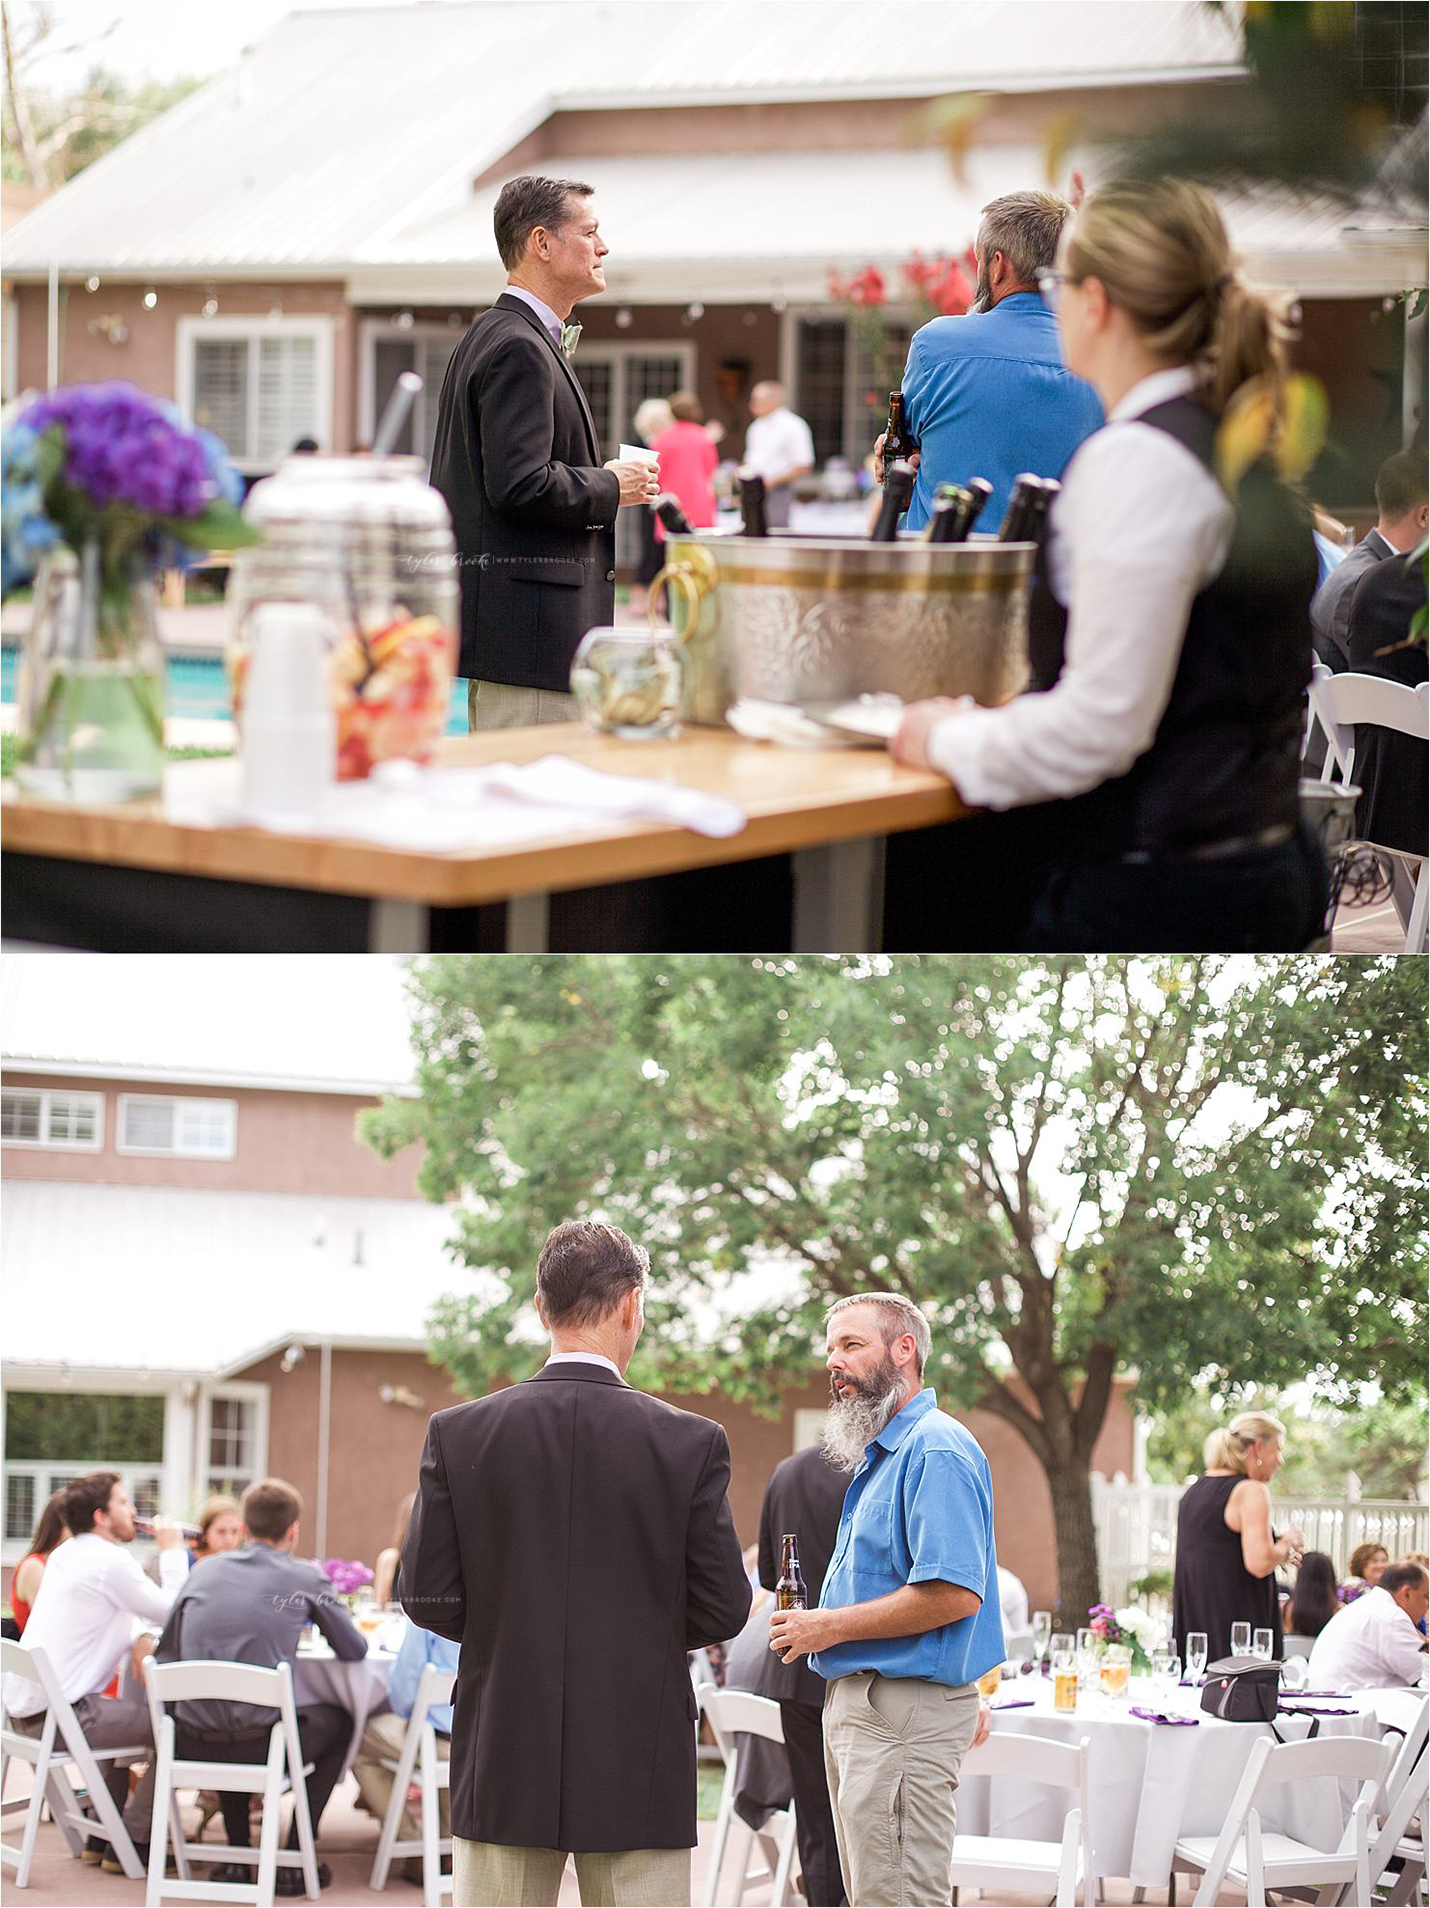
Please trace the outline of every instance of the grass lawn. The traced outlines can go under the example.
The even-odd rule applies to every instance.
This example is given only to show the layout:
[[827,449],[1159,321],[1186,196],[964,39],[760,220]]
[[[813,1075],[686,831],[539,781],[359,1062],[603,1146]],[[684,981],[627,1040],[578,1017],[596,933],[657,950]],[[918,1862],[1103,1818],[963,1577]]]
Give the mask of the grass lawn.
[[697,1764],[697,1814],[699,1820],[714,1820],[717,1814],[724,1773],[723,1764],[702,1761]]

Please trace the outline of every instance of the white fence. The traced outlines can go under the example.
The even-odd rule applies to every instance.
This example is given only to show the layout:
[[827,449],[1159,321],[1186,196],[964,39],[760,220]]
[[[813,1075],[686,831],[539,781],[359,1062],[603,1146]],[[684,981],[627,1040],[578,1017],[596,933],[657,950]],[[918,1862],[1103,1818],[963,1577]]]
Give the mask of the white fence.
[[[1177,1510],[1184,1487],[1112,1483],[1093,1477],[1093,1500],[1102,1599],[1117,1608],[1127,1602],[1131,1584],[1150,1572],[1173,1569]],[[1430,1549],[1430,1506],[1403,1501],[1331,1499],[1282,1499],[1273,1489],[1273,1528],[1299,1523],[1306,1535],[1307,1547],[1330,1554],[1339,1575],[1344,1575],[1350,1555],[1363,1542],[1382,1544],[1393,1558]]]

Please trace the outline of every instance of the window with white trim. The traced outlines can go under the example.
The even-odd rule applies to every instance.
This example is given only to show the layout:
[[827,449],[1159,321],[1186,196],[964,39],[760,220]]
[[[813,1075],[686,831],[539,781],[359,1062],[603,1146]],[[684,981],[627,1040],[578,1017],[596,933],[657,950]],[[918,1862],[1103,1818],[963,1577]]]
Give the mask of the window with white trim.
[[100,1150],[103,1142],[104,1095],[61,1090],[5,1088],[0,1094],[0,1136],[6,1144],[86,1151]]
[[223,1493],[238,1497],[262,1475],[266,1459],[267,1429],[267,1396],[265,1387],[235,1384],[209,1393],[199,1426],[203,1489],[209,1493]]
[[234,464],[251,474],[271,471],[299,438],[312,437],[325,446],[331,437],[332,344],[329,321],[282,318],[180,319],[178,337],[178,388],[181,407],[200,425],[222,439]]
[[124,1094],[119,1096],[119,1125],[118,1150],[122,1153],[156,1154],[190,1158],[233,1159],[236,1146],[236,1101]]

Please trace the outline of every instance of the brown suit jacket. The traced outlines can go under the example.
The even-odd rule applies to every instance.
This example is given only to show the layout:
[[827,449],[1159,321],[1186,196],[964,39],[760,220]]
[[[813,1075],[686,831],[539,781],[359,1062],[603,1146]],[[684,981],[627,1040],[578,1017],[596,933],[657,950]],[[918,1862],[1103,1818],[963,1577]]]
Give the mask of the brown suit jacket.
[[685,1651],[735,1635],[748,1616],[751,1594],[726,1496],[731,1468],[723,1427],[634,1390],[602,1365],[571,1363],[546,1367],[526,1382],[438,1414],[430,1422],[417,1497],[401,1556],[402,1606],[415,1623],[461,1643],[451,1754],[451,1829],[463,1839],[582,1852],[689,1847],[696,1843],[694,1702]]

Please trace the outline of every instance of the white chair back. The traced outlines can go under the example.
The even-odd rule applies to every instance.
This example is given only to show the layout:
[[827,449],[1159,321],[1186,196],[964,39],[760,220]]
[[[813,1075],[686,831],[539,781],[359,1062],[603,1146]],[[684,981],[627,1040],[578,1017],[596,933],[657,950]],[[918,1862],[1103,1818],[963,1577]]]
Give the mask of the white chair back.
[[[285,1661],[272,1669],[239,1662],[193,1660],[160,1664],[152,1655],[144,1659],[143,1670],[156,1748],[156,1768],[146,1908],[157,1908],[165,1899],[272,1902],[277,1867],[299,1866],[310,1899],[318,1899],[316,1852],[307,1802],[291,1665]],[[263,1764],[226,1761],[220,1741],[203,1757],[178,1756],[176,1724],[166,1712],[166,1704],[199,1701],[229,1702],[279,1712],[269,1732],[268,1754]],[[177,1789],[190,1787],[246,1791],[264,1797],[259,1851],[187,1842],[177,1804]],[[210,1859],[216,1852],[230,1862],[256,1865],[253,1885],[197,1882],[190,1877],[189,1858]],[[279,1801],[290,1792],[298,1835],[298,1851],[278,1849]],[[172,1841],[178,1880],[165,1879],[166,1844]]]
[[[450,1787],[450,1763],[438,1755],[430,1709],[452,1703],[457,1674],[440,1670],[430,1662],[423,1667],[400,1753],[393,1767],[393,1781],[369,1883],[375,1892],[385,1889],[392,1859],[420,1855],[423,1862],[424,1908],[437,1908],[443,1896],[452,1894],[452,1875],[441,1873],[441,1856],[451,1852],[451,1839],[440,1836],[439,1790]],[[420,1783],[423,1832],[419,1841],[398,1839],[409,1788],[415,1775]]]
[[1011,1884],[1019,1892],[1027,1891],[1043,1876],[1056,1884],[1056,1902],[1070,1908],[1080,1874],[1084,1903],[1092,1904],[1095,1888],[1091,1839],[1089,1762],[1091,1740],[1084,1736],[1076,1746],[1052,1739],[996,1730],[964,1757],[963,1776],[1003,1777],[1075,1792],[1076,1805],[1065,1814],[1061,1844],[1006,1841],[999,1837],[955,1837],[953,1864],[954,1886],[988,1887],[1002,1858]]
[[[144,1871],[100,1770],[100,1764],[147,1756],[150,1745],[142,1741],[100,1751],[91,1747],[42,1647],[27,1648],[12,1639],[0,1641],[0,1676],[14,1675],[39,1688],[43,1699],[43,1722],[37,1736],[19,1730],[9,1709],[0,1710],[0,1797],[11,1757],[28,1763],[34,1772],[29,1798],[0,1804],[0,1818],[24,1814],[25,1823],[19,1848],[0,1843],[0,1864],[14,1864],[17,1888],[27,1887],[43,1805],[47,1803],[73,1855],[79,1856],[88,1837],[107,1839],[129,1880],[142,1879]],[[94,1812],[86,1816],[68,1778],[65,1766],[71,1762],[78,1768]]]
[[737,1871],[732,1902],[738,1908],[748,1884],[769,1878],[771,1908],[782,1908],[788,1896],[797,1836],[794,1804],[772,1815],[760,1835],[761,1843],[772,1845],[770,1871],[747,1872],[753,1832],[733,1812],[738,1771],[736,1734],[749,1734],[783,1745],[784,1737],[778,1702],[743,1691],[724,1689],[705,1681],[696,1691],[699,1711],[707,1718],[725,1762],[725,1774],[708,1861],[703,1901],[706,1908],[712,1908],[717,1899],[727,1846],[733,1837],[737,1853]]

